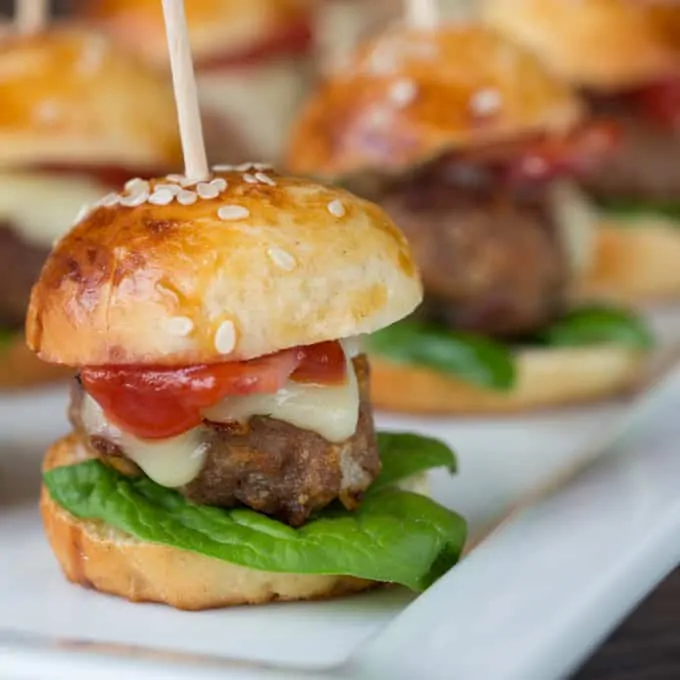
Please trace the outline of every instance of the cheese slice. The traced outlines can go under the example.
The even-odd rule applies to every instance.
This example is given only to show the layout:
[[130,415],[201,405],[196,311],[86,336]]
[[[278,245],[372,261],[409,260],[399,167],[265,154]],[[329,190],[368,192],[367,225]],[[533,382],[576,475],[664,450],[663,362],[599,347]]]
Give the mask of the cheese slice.
[[205,428],[201,427],[190,430],[177,437],[160,440],[141,440],[123,431],[109,422],[99,404],[90,395],[84,395],[81,416],[85,429],[90,435],[103,437],[119,446],[126,456],[137,464],[147,476],[160,485],[173,488],[180,487],[192,481],[200,472],[208,446]]
[[78,176],[56,173],[26,172],[0,172],[0,220],[8,221],[28,241],[50,249],[55,241],[68,231],[73,225],[77,214],[84,205],[94,205],[106,191],[99,182],[86,176]]
[[[290,423],[298,428],[316,432],[330,442],[340,442],[353,435],[357,427],[360,402],[358,382],[351,360],[351,352],[356,350],[356,344],[343,341],[347,365],[347,380],[340,386],[327,386],[289,382],[275,394],[259,394],[229,397],[204,412],[205,419],[215,422],[245,422],[253,416],[262,415]],[[189,483],[200,473],[208,447],[208,432],[205,426],[197,427],[177,437],[161,440],[141,440],[110,423],[98,403],[87,393],[83,399],[81,416],[85,429],[90,435],[103,437],[119,446],[126,456],[133,461],[155,482],[167,487],[178,487]]]
[[359,392],[356,374],[349,358],[347,358],[347,380],[339,386],[328,386],[297,383],[290,381],[275,394],[257,394],[229,397],[204,412],[204,417],[213,422],[246,421],[251,417],[257,415],[267,415],[275,419],[287,422],[299,428],[316,432],[329,442],[340,442],[351,436],[356,431],[359,411]]

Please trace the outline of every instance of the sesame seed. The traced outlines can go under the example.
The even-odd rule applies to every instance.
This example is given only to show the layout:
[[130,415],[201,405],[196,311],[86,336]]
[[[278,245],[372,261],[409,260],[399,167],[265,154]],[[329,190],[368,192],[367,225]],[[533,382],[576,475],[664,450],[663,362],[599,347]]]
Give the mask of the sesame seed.
[[105,40],[99,36],[93,36],[88,39],[85,45],[77,65],[78,70],[81,74],[89,76],[95,74],[99,69],[106,52],[107,45]]
[[276,186],[276,182],[271,178],[267,175],[262,172],[257,172],[254,177],[261,182],[270,186]]
[[177,196],[177,201],[182,205],[192,205],[197,201],[198,197],[195,192],[186,190],[182,190]]
[[148,191],[144,191],[124,196],[120,198],[120,205],[127,207],[135,207],[143,204],[149,199],[149,195]]
[[181,183],[187,178],[183,175],[177,174],[170,174],[166,176],[167,180],[174,183]]
[[327,207],[329,212],[334,216],[339,218],[344,216],[346,212],[343,204],[339,199],[335,199],[329,203]]
[[214,166],[213,164],[212,169],[217,172],[232,172],[237,171],[237,166],[230,164],[219,164]]
[[296,265],[296,260],[289,252],[277,247],[272,247],[267,250],[267,255],[275,265],[287,271],[292,271]]
[[502,101],[500,93],[496,90],[489,88],[485,88],[475,93],[470,102],[470,106],[474,113],[481,115],[487,115],[495,113],[501,106]]
[[254,164],[251,162],[246,162],[235,166],[235,170],[239,172],[246,172],[254,168]]
[[35,118],[39,121],[45,123],[50,123],[56,121],[60,116],[60,107],[54,100],[45,100],[36,106],[34,110]]
[[253,184],[257,184],[258,183],[258,179],[254,175],[247,173],[243,175],[243,180],[247,183]]
[[180,182],[179,182],[182,187],[190,187],[194,186],[200,182],[200,180],[191,178],[183,177]]
[[127,192],[136,193],[144,192],[148,192],[150,187],[149,182],[140,178],[134,178],[125,183],[124,187]]
[[217,188],[218,192],[220,192],[220,193],[226,189],[228,185],[226,180],[222,178],[215,178],[209,183],[213,186]]
[[215,347],[219,353],[225,355],[229,354],[234,350],[236,343],[236,331],[233,321],[227,320],[221,323],[215,335]]
[[222,205],[217,212],[219,218],[226,221],[234,220],[238,220],[246,218],[250,215],[250,211],[246,207],[235,205]]
[[273,170],[273,166],[272,165],[267,163],[266,163],[259,162],[251,164],[253,168],[258,171],[262,171]]
[[196,190],[199,197],[203,199],[213,199],[217,197],[220,192],[218,188],[212,184],[206,182],[202,182],[197,185]]
[[190,334],[194,328],[194,323],[190,318],[182,316],[168,318],[165,324],[165,329],[169,334],[180,337],[184,337]]
[[174,197],[172,192],[166,189],[155,190],[148,198],[148,202],[155,205],[167,205],[172,202]]
[[393,84],[390,89],[389,94],[391,101],[399,107],[405,107],[413,102],[417,95],[418,89],[416,84],[413,80],[406,78],[402,78]]
[[182,190],[182,188],[176,184],[157,184],[155,187],[155,191],[161,190],[166,191],[166,190],[171,192],[173,196],[177,196]]
[[117,193],[109,193],[101,199],[98,203],[99,206],[104,207],[113,207],[119,203],[120,197]]
[[75,223],[79,223],[91,212],[91,208],[89,204],[84,204],[80,209],[77,214],[75,218]]

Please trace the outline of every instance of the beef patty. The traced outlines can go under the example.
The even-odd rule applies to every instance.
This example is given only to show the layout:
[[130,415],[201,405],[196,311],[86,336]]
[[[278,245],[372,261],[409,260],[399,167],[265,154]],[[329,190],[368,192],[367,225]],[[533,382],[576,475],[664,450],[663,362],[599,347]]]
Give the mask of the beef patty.
[[430,319],[458,329],[505,337],[522,336],[548,323],[564,309],[568,279],[568,265],[550,205],[547,185],[520,187],[497,181],[492,172],[473,167],[437,165],[391,187],[382,197],[380,202],[409,240],[421,272],[426,294],[421,313]]
[[[179,489],[192,502],[223,507],[245,505],[295,526],[303,524],[312,513],[339,499],[346,508],[355,508],[360,497],[379,473],[380,465],[369,395],[369,371],[367,359],[362,356],[353,359],[360,390],[360,408],[357,429],[351,437],[340,443],[330,443],[318,434],[266,416],[254,416],[245,423],[205,423],[207,451],[204,464],[198,476],[189,484]],[[73,425],[103,460],[124,473],[137,474],[141,472],[116,444],[101,437],[87,437],[80,414],[83,390],[77,383],[73,391],[70,414]]]
[[666,126],[638,113],[622,98],[590,97],[594,113],[608,118],[616,122],[620,129],[620,140],[617,146],[584,182],[585,188],[598,199],[631,199],[654,202],[677,202],[680,195],[680,128]]
[[19,328],[23,325],[33,283],[37,280],[49,250],[24,239],[19,232],[6,222],[0,222],[0,327]]

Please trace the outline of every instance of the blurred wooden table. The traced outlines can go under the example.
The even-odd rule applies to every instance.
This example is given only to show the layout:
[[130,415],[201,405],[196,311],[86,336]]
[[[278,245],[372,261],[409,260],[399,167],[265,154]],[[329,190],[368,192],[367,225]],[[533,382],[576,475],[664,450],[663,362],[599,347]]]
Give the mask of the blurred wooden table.
[[572,680],[680,680],[680,569],[678,569],[657,589],[603,646]]

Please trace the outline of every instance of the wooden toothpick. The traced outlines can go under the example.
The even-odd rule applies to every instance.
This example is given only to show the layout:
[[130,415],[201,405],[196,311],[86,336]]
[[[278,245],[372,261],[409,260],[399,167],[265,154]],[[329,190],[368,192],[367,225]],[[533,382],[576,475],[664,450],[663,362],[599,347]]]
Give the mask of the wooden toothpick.
[[24,34],[30,34],[39,32],[46,26],[49,7],[47,0],[15,0],[16,4],[16,14],[15,21],[18,32]]
[[436,27],[439,18],[438,5],[437,0],[406,0],[406,6],[405,10],[407,22],[413,26],[419,28],[432,28]]
[[175,98],[185,165],[185,175],[191,180],[201,180],[209,177],[209,172],[204,141],[194,72],[183,0],[163,0],[163,7]]

